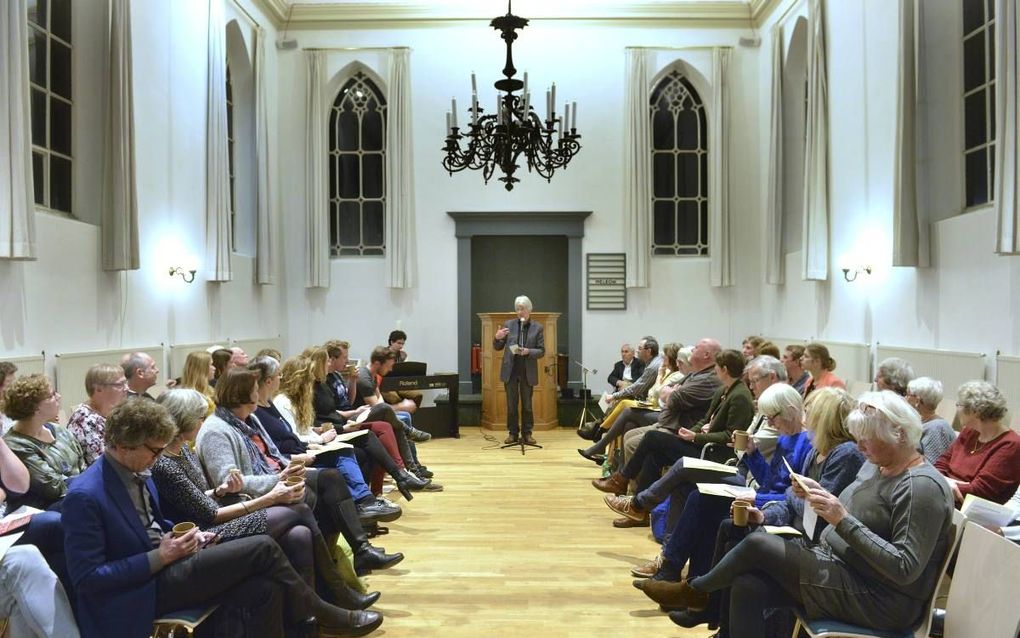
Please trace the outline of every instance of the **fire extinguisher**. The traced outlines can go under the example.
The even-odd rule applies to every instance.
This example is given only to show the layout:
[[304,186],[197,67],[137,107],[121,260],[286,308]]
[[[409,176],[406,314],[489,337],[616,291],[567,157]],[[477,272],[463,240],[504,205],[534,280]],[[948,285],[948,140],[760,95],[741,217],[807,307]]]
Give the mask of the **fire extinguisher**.
[[471,374],[481,374],[481,345],[476,343],[471,346]]

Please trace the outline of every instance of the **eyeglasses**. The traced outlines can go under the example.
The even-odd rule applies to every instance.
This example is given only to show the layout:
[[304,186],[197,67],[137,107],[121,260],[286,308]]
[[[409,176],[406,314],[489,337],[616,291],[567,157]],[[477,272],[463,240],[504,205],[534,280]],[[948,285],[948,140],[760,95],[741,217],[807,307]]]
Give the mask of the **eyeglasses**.
[[158,448],[153,447],[143,443],[142,446],[146,448],[152,454],[154,458],[158,458],[165,450],[167,446],[163,446]]
[[127,385],[126,379],[125,381],[111,382],[105,383],[101,383],[98,385],[109,387],[113,387],[119,389],[124,389]]

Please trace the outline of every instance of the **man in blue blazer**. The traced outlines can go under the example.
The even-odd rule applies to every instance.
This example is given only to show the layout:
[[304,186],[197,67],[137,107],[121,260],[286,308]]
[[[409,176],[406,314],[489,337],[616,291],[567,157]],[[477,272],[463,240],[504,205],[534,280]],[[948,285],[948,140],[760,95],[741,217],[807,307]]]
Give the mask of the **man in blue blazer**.
[[[264,535],[233,540],[221,545],[211,544],[216,535],[193,528],[176,539],[170,531],[173,524],[163,518],[149,469],[178,431],[165,407],[150,401],[128,401],[115,408],[107,418],[105,434],[106,453],[75,480],[64,501],[65,544],[69,571],[78,596],[78,619],[82,637],[149,637],[154,619],[166,613],[215,604],[246,608],[253,627],[259,627],[261,636],[283,636],[285,626],[306,633],[321,630],[359,636],[377,627],[382,618],[374,612],[350,612],[324,603],[295,571],[275,541]],[[223,628],[245,636],[245,627],[235,626]]]
[[[533,436],[534,416],[532,403],[533,389],[538,382],[538,360],[544,356],[544,330],[541,324],[531,321],[532,301],[524,295],[515,298],[516,319],[508,320],[494,335],[493,346],[495,350],[504,352],[499,376],[505,386],[507,401],[507,418],[508,436],[504,442],[509,445],[518,442],[519,431],[523,436],[525,443],[532,445],[537,443]],[[520,406],[520,423],[518,417],[518,402]]]

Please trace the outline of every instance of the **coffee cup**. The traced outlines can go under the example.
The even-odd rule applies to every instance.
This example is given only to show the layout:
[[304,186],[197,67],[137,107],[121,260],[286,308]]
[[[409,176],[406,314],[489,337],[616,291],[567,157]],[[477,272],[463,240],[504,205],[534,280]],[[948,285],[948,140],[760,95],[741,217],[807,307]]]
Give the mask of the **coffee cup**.
[[745,451],[749,440],[749,432],[742,430],[734,431],[734,449],[738,451]]
[[175,525],[172,529],[172,533],[174,538],[180,537],[184,535],[196,527],[195,523],[191,522],[182,522]]
[[304,478],[296,476],[291,476],[286,478],[284,482],[286,486],[293,487],[304,483]]
[[232,475],[236,475],[240,476],[242,474],[240,470],[239,469],[235,467],[231,467],[230,469],[229,467],[228,473]]
[[732,513],[733,525],[739,527],[746,527],[748,523],[748,512],[750,505],[744,501],[734,501]]

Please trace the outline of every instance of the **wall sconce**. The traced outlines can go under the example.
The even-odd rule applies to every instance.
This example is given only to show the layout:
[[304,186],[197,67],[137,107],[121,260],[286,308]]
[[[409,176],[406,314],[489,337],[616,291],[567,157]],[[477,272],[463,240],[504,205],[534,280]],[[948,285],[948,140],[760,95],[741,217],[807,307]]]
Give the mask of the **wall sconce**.
[[171,266],[169,269],[169,276],[172,277],[176,275],[180,276],[185,283],[191,283],[194,281],[197,270],[193,268],[186,270],[180,266]]
[[870,276],[872,273],[872,267],[869,265],[861,265],[863,266],[849,267],[843,267],[842,270],[845,281],[852,282],[856,280],[860,274],[864,273]]

